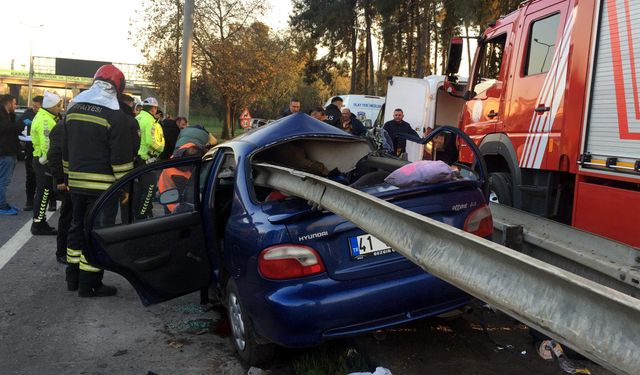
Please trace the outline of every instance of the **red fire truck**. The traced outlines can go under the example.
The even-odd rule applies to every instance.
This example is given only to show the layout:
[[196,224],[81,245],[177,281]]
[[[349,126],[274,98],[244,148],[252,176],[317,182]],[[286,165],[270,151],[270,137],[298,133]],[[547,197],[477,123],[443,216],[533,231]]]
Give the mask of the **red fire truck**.
[[[561,221],[591,232],[640,248],[640,70],[640,0],[535,0],[523,2],[519,9],[495,22],[481,36],[471,72],[459,125],[480,146],[490,172],[491,199]],[[461,161],[470,161],[467,148],[460,151]]]

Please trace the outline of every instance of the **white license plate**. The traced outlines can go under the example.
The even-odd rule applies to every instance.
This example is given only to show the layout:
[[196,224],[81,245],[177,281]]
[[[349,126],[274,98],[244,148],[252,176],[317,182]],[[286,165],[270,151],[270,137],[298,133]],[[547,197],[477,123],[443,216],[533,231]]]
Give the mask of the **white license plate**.
[[387,254],[393,252],[390,246],[386,245],[384,242],[369,234],[368,234],[358,236],[349,238],[350,251],[352,258],[359,259],[370,256],[375,256]]

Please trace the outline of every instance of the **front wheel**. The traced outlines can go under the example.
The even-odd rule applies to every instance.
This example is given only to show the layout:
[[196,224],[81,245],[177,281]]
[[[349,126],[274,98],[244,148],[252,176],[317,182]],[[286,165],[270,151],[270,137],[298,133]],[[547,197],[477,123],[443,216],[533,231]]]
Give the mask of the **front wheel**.
[[512,189],[512,181],[511,177],[509,173],[499,172],[489,173],[489,201],[491,202],[498,203],[509,206],[513,206]]
[[242,362],[250,366],[259,365],[270,361],[273,357],[275,353],[275,345],[270,343],[268,344],[259,344],[257,341],[257,336],[250,318],[247,314],[239,297],[238,289],[233,280],[230,279],[227,285],[226,292],[226,300],[228,313],[232,331],[231,340],[235,350],[240,358]]

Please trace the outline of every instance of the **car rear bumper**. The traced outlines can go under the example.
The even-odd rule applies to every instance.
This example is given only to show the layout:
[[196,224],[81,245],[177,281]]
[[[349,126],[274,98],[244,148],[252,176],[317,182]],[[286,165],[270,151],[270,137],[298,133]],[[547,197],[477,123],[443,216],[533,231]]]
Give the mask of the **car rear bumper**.
[[247,297],[254,299],[250,303],[250,315],[258,333],[270,341],[285,347],[296,347],[315,346],[328,339],[355,335],[443,313],[465,305],[473,298],[447,283],[425,272],[416,269],[407,271],[401,278],[396,274],[387,280],[369,279],[347,281],[336,281],[325,277],[312,281],[306,280],[298,284],[269,282],[271,289],[265,294],[263,288],[260,292],[252,293]]

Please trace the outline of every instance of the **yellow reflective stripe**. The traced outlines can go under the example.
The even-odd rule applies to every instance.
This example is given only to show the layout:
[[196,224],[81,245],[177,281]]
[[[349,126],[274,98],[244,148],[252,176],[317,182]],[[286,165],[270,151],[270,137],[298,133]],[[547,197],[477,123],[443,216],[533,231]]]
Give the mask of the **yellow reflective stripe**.
[[72,120],[88,122],[94,123],[105,127],[110,127],[110,125],[107,121],[106,119],[96,116],[87,114],[73,113],[72,114],[68,114],[66,118],[67,121],[72,121]]
[[99,181],[114,182],[115,180],[114,175],[110,174],[89,173],[85,172],[79,172],[69,171],[69,178],[76,179],[95,181]]
[[63,166],[67,167],[69,166],[69,162],[65,160],[63,160],[62,163]]
[[67,255],[72,256],[81,256],[82,254],[82,250],[76,250],[69,248],[67,248]]
[[80,262],[79,269],[83,271],[90,272],[99,272],[102,270],[101,269],[91,266],[86,260],[83,254],[80,258]]
[[71,264],[76,264],[80,263],[80,258],[82,254],[82,250],[76,250],[68,248],[67,247],[67,251],[66,258],[68,263]]
[[121,178],[127,174],[129,172],[115,172],[114,175],[116,179],[117,180]]
[[111,185],[110,183],[90,182],[91,181],[77,180],[69,179],[69,187],[74,188],[79,188],[95,190],[107,190]]
[[132,169],[134,168],[134,166],[133,162],[129,162],[129,163],[122,164],[116,165],[117,164],[112,164],[112,168],[114,172],[127,172]]
[[69,170],[68,171],[68,167],[64,167],[63,165],[63,172],[64,174],[68,174]]

